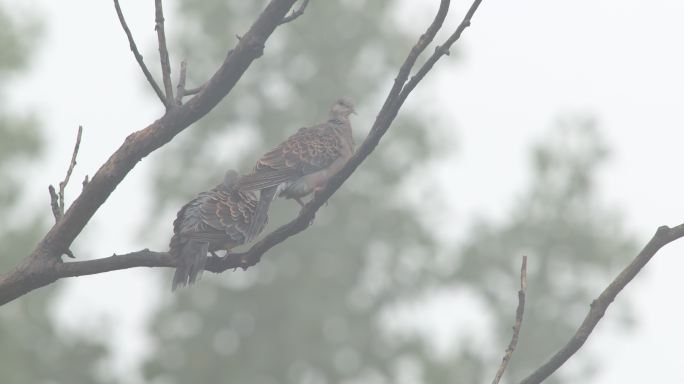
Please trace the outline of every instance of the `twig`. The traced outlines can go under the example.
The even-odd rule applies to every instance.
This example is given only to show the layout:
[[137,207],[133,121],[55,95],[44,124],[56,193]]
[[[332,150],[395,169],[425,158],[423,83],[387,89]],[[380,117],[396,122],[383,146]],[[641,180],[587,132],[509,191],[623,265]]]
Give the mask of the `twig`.
[[[64,215],[65,209],[64,193],[69,181],[74,168],[77,164],[76,160],[80,145],[82,135],[83,127],[79,125],[76,141],[69,166],[64,180],[59,183],[59,192],[57,193],[51,184],[48,189],[51,199],[51,207],[56,224],[60,221]],[[65,247],[61,252],[71,258],[75,258],[75,257],[71,250]]]
[[76,160],[80,145],[82,135],[83,127],[79,124],[76,141],[72,155],[71,161],[64,180],[59,183],[59,199],[60,217],[62,217],[64,213],[65,206],[64,199],[64,191],[70,179],[73,170],[76,164]]
[[53,185],[49,185],[48,189],[49,191],[51,203],[51,207],[55,221],[56,223],[60,220],[62,216],[59,204],[59,197],[55,190],[54,186]]
[[604,315],[608,307],[615,299],[618,294],[622,291],[661,248],[665,245],[684,236],[684,223],[672,228],[665,226],[659,227],[655,234],[638,255],[610,284],[590,305],[590,309],[584,320],[570,340],[544,364],[519,383],[524,384],[534,384],[541,383],[552,374],[577,352],[586,341]]
[[179,81],[177,86],[176,99],[175,101],[177,105],[182,105],[182,100],[184,97],[194,95],[202,91],[205,87],[206,83],[201,86],[194,88],[189,89],[185,89],[186,82],[187,76],[187,65],[186,61],[181,61],[180,66],[180,72]]
[[296,19],[303,14],[307,6],[308,6],[309,0],[303,0],[301,4],[297,9],[292,11],[289,15],[285,16],[279,24],[280,25],[290,22]]
[[186,61],[182,60],[180,64],[180,71],[179,80],[177,85],[176,102],[177,105],[182,105],[182,100],[185,95],[185,87],[187,71],[187,66]]
[[465,29],[471,25],[471,21],[475,13],[483,0],[475,0],[472,4],[462,21],[452,35],[441,45],[436,47],[434,52],[426,61],[417,72],[406,84],[403,88],[399,96],[399,102],[402,103],[407,98],[410,93],[423,78],[432,68],[437,61],[444,55],[449,55],[449,49],[460,37]]
[[406,59],[400,68],[397,76],[382,109],[383,110],[389,109],[395,104],[395,100],[399,95],[407,80],[411,70],[415,64],[418,57],[432,41],[437,33],[441,28],[449,10],[450,0],[442,0],[440,4],[439,8],[433,21],[424,34],[420,36],[419,40],[409,53]]
[[516,310],[515,321],[513,328],[513,334],[510,342],[506,350],[500,366],[496,374],[492,384],[498,384],[500,381],[516,348],[523,319],[526,295],[527,281],[527,273],[526,269],[527,265],[527,256],[523,256],[520,277],[520,289],[518,292],[518,305]]
[[162,5],[162,0],[155,0],[155,29],[157,33],[160,57],[163,82],[166,94],[165,98],[167,101],[167,108],[171,105],[174,98],[172,86],[170,62],[166,41],[164,26],[164,19]]
[[205,83],[204,85],[195,88],[187,89],[184,92],[184,96],[187,96],[194,95],[202,91],[206,85]]
[[139,52],[130,30],[128,27],[120,7],[118,0],[114,0],[114,4],[119,21],[128,39],[130,48],[144,75],[162,103],[168,108],[168,104],[162,91],[154,79],[152,75],[144,63],[143,57]]
[[49,185],[49,192],[51,199],[51,206],[55,222],[58,222],[63,217],[65,209],[64,195],[65,195],[64,191],[69,181],[74,168],[76,165],[76,160],[80,145],[82,135],[83,127],[79,126],[76,140],[70,163],[64,180],[59,183],[59,192],[57,193],[53,185]]

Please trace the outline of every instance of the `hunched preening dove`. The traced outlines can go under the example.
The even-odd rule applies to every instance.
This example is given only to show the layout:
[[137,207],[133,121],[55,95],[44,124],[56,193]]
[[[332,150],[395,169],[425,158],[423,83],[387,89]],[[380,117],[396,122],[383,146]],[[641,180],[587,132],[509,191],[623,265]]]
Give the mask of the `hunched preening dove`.
[[[215,255],[214,251],[223,250],[229,250],[246,242],[248,238],[247,233],[251,226],[256,210],[258,201],[254,192],[250,191],[240,191],[236,188],[239,177],[237,172],[230,170],[225,175],[223,183],[218,185],[209,191],[203,192],[181,208],[173,224],[174,228],[174,234],[170,241],[170,254],[176,258],[177,264],[172,284],[172,289],[194,283],[200,276],[204,269],[208,253]],[[266,219],[262,224],[252,229],[258,234],[266,223]]]
[[324,123],[308,127],[302,127],[298,131],[258,160],[252,172],[241,177],[237,188],[242,191],[261,190],[256,214],[248,231],[248,240],[256,237],[265,224],[269,207],[275,197],[293,198],[302,206],[301,197],[324,188],[330,177],[337,173],[354,153],[354,143],[349,115],[355,113],[353,100],[347,97],[337,100],[331,107],[328,120]]

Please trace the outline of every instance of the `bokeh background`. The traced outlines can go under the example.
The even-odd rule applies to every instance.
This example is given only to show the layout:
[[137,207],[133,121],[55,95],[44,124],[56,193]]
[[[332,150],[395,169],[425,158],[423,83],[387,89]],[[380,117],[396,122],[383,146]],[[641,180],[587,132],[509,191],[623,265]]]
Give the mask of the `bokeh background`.
[[[255,269],[206,276],[194,288],[170,294],[170,270],[130,270],[60,281],[0,308],[0,375],[3,383],[490,383],[511,335],[521,255],[529,255],[528,303],[519,346],[510,364],[507,381],[521,379],[566,341],[583,318],[591,300],[638,251],[659,225],[682,223],[684,186],[677,169],[683,162],[684,55],[682,49],[684,3],[674,0],[485,1],[452,55],[443,59],[413,94],[376,151],[318,214],[314,226],[269,252]],[[313,0],[303,17],[278,29],[268,42],[264,56],[254,63],[230,95],[207,117],[140,163],[95,216],[71,248],[81,260],[142,249],[166,250],[175,211],[193,195],[216,184],[227,167],[247,171],[257,156],[300,127],[324,120],[329,104],[341,94],[355,97],[360,115],[352,117],[358,143],[366,135],[402,59],[434,14],[438,1]],[[67,202],[79,194],[82,177],[93,174],[130,132],[144,127],[164,112],[131,55],[110,1],[0,0],[0,271],[6,271],[28,252],[53,222],[46,186],[64,178],[78,125],[85,127],[78,164],[67,192]],[[554,383],[682,382],[680,343],[684,340],[684,311],[678,301],[684,286],[681,241],[662,250],[611,308],[583,350],[547,382]],[[188,61],[190,85],[199,85],[209,76],[263,7],[264,1],[182,0],[166,2],[166,26],[175,76],[181,59]],[[150,68],[159,77],[152,1],[121,0],[122,9]],[[271,216],[270,229],[296,215],[296,204],[279,200]],[[455,1],[441,40],[456,26],[469,4]]]

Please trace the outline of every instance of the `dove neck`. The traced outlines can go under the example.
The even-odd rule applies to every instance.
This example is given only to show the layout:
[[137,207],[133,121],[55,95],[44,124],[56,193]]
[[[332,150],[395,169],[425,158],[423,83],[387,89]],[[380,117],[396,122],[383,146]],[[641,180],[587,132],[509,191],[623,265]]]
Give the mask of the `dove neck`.
[[331,114],[331,115],[328,121],[329,126],[335,131],[339,134],[345,135],[350,130],[350,126],[348,117],[343,115],[339,115]]
[[347,124],[348,124],[348,117],[341,114],[339,114],[331,113],[328,122],[332,124],[334,126],[339,126],[341,127]]
[[348,148],[350,155],[353,151],[354,143],[351,130],[351,126],[348,117],[349,116],[333,114],[331,113],[328,123],[329,125],[336,134],[344,140]]

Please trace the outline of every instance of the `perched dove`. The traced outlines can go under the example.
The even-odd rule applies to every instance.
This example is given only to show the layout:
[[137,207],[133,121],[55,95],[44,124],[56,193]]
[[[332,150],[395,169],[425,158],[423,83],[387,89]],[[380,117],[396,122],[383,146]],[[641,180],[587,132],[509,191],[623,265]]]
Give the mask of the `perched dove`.
[[[256,193],[249,191],[240,191],[235,188],[239,177],[237,172],[229,170],[225,175],[223,183],[208,191],[203,192],[181,208],[173,224],[174,228],[174,234],[170,241],[170,254],[176,258],[177,262],[176,270],[173,278],[172,289],[194,283],[200,276],[204,268],[208,253],[213,253],[218,250],[229,250],[246,242],[248,231],[254,218],[257,206]],[[266,222],[265,221],[254,229],[257,234],[262,230]]]
[[279,145],[261,157],[250,174],[242,176],[237,184],[240,191],[260,190],[260,196],[256,214],[248,231],[248,240],[256,237],[265,224],[269,207],[274,198],[278,196],[295,199],[302,206],[300,198],[323,188],[330,177],[340,170],[354,152],[354,144],[349,117],[350,113],[355,113],[353,100],[345,97],[338,100],[332,105],[327,122],[309,127],[303,127]]

